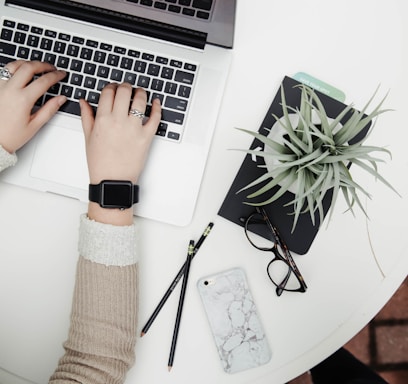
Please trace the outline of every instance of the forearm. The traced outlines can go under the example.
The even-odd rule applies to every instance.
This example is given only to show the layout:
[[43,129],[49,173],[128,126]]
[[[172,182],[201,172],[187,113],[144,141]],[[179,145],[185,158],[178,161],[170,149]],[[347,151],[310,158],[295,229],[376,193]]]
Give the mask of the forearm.
[[136,234],[134,225],[125,227],[106,225],[91,221],[82,216],[81,222],[79,247],[81,256],[78,261],[76,279],[68,340],[64,343],[65,354],[61,359],[57,368],[50,380],[51,384],[80,382],[94,384],[123,383],[127,372],[134,362],[134,349],[136,338],[137,314],[137,269]]

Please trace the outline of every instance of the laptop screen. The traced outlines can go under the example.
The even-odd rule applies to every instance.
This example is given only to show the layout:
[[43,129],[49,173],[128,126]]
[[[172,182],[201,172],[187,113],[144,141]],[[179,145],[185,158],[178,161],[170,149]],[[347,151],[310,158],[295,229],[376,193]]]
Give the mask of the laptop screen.
[[217,6],[216,0],[175,0],[171,3],[163,0],[106,0],[102,2],[93,0],[44,0],[40,1],[34,0],[5,0],[6,5],[14,5],[100,25],[111,28],[196,48],[203,49],[206,43],[218,45],[231,48],[234,28],[235,8],[235,0],[223,0],[221,8]]

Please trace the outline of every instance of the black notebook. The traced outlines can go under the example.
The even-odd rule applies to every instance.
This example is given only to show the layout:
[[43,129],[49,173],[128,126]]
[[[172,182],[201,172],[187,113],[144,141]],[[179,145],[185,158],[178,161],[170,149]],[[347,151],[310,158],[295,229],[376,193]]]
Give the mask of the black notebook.
[[[318,213],[315,214],[315,224],[313,225],[309,212],[301,214],[293,233],[293,205],[284,206],[295,198],[293,194],[287,190],[279,199],[263,207],[266,211],[271,221],[277,228],[290,250],[298,254],[303,254],[307,253],[319,229],[320,221]],[[255,211],[255,207],[244,203],[266,201],[266,196],[270,196],[280,187],[276,187],[266,194],[254,199],[248,199],[246,196],[258,189],[259,185],[237,193],[244,187],[262,175],[265,171],[263,158],[247,154],[232,184],[218,213],[221,216],[243,227],[242,218],[246,219]],[[281,90],[279,89],[259,129],[260,134],[267,135],[276,121],[273,114],[280,118],[283,114],[281,103]],[[281,85],[284,89],[287,106],[295,108],[300,106],[301,91],[299,82],[289,77],[285,77]],[[344,109],[346,105],[322,93],[316,91],[326,110],[328,117],[334,118]],[[332,194],[329,190],[323,200],[323,207],[325,216],[330,206]],[[256,139],[252,143],[250,149],[263,148],[263,143]],[[367,133],[369,125],[357,136],[350,143],[358,140]],[[259,232],[258,234],[266,237],[265,233]],[[344,120],[349,118],[348,113]]]

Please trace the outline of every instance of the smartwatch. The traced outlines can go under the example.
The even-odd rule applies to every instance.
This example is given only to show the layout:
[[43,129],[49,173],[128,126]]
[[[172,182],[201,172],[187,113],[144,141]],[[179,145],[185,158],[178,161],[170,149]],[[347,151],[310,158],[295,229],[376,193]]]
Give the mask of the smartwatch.
[[100,206],[104,208],[117,208],[122,210],[130,208],[136,203],[138,202],[138,195],[139,189],[138,185],[133,185],[131,181],[113,180],[104,180],[100,183],[95,185],[91,184],[89,186],[89,201],[99,203]]

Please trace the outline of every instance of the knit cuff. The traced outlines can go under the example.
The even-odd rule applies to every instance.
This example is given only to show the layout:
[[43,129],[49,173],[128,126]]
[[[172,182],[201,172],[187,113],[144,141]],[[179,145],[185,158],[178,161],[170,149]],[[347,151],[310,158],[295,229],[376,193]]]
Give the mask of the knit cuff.
[[94,262],[108,266],[125,266],[134,264],[138,262],[137,243],[137,236],[135,223],[129,226],[116,226],[97,222],[89,219],[86,214],[82,214],[80,220],[79,244],[78,246],[80,255],[86,259]]
[[17,162],[17,157],[15,153],[11,154],[7,151],[0,145],[0,172],[7,168],[11,166],[14,166]]

